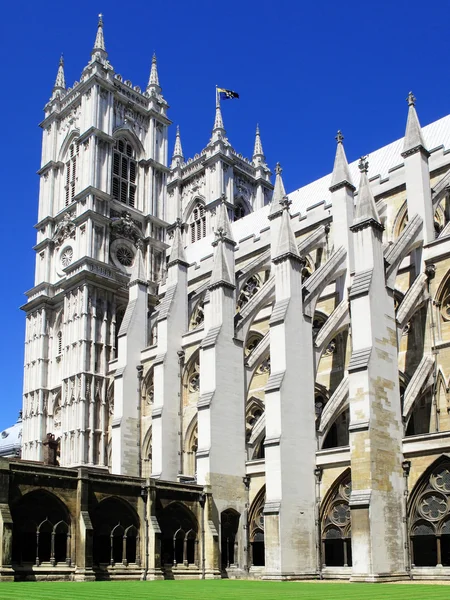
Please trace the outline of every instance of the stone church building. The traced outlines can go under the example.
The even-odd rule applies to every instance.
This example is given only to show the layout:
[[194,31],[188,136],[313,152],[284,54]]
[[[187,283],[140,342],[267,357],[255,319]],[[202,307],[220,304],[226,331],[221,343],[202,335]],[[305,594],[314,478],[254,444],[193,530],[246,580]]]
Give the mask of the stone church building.
[[450,115],[421,129],[413,95],[409,93],[405,136],[354,163],[347,163],[342,134],[338,132],[333,173],[286,195],[279,164],[273,181],[257,128],[253,156],[247,160],[230,145],[218,102],[211,137],[205,148],[189,160],[184,158],[179,130],[171,160],[168,147],[169,119],[154,57],[145,91],[116,73],[107,57],[101,17],[90,61],[71,88],[66,86],[62,59],[41,126],[43,134],[34,285],[27,293],[23,412],[13,434],[22,444],[20,459],[7,429],[0,436],[0,580],[231,577],[274,579],[340,578],[358,582],[450,577]]

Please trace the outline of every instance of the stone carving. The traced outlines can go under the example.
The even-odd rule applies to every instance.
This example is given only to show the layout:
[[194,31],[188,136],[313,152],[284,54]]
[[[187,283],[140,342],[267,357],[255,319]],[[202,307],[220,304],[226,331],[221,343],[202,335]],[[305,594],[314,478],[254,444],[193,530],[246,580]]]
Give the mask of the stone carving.
[[73,221],[74,213],[64,213],[63,219],[57,227],[55,233],[53,237],[53,241],[57,247],[61,245],[65,239],[70,238],[75,239],[76,226]]
[[142,233],[136,222],[132,218],[130,213],[124,211],[120,217],[112,217],[111,228],[113,236],[114,237],[128,238],[137,247],[139,242],[142,240]]

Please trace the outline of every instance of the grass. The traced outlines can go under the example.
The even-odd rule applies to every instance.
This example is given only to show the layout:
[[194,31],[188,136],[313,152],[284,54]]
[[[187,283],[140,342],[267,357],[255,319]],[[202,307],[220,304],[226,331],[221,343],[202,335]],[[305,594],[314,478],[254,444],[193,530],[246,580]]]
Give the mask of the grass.
[[377,600],[382,599],[397,600],[424,600],[431,596],[435,600],[448,600],[450,596],[450,587],[446,585],[409,584],[366,584],[287,582],[238,581],[221,580],[206,580],[208,581],[100,582],[85,583],[43,582],[13,583],[0,583],[0,600],[7,600],[129,600],[222,600],[246,598],[260,600],[336,600]]

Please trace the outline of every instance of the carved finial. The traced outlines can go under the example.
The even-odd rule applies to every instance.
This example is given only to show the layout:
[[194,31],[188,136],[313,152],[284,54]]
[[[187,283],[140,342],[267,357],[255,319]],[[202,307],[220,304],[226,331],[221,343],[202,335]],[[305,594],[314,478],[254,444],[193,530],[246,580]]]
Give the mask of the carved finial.
[[177,217],[175,221],[175,227],[178,229],[182,229],[183,226],[183,222],[181,218]]
[[276,163],[275,171],[276,175],[281,175],[283,170],[279,162]]
[[98,25],[101,26],[103,26],[103,14],[101,13],[98,14],[99,20]]
[[368,169],[369,165],[368,160],[368,156],[363,156],[361,157],[360,157],[358,166],[361,173],[368,173]]
[[411,90],[408,95],[407,100],[408,106],[415,106],[416,99]]
[[282,198],[279,203],[283,208],[283,210],[287,210],[292,203],[288,196],[286,196]]
[[343,142],[344,138],[344,137],[341,131],[339,129],[335,138],[338,144],[341,144]]
[[220,200],[221,204],[225,204],[226,202],[227,197],[225,193],[222,193],[220,197]]
[[152,88],[160,90],[159,78],[158,74],[157,65],[157,60],[156,53],[154,52],[152,57],[152,61],[151,68],[147,89]]

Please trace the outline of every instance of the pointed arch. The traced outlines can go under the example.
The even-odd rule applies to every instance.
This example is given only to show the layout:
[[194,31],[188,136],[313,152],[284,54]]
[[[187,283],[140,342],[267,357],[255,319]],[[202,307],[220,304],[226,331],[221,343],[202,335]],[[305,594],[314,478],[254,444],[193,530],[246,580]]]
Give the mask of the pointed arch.
[[444,453],[430,465],[419,478],[410,495],[408,505],[409,534],[412,566],[450,566],[450,457]]
[[61,144],[60,149],[58,155],[58,162],[64,162],[68,152],[71,144],[80,136],[80,130],[77,128],[69,131],[66,135],[62,143]]
[[142,445],[142,477],[147,478],[151,477],[152,469],[152,427],[150,426],[145,434],[144,439]]
[[266,486],[263,485],[255,497],[250,507],[248,515],[248,522],[250,549],[250,562],[251,566],[265,566],[265,533],[264,514],[263,514],[266,498]]
[[112,137],[116,140],[124,138],[131,144],[135,151],[137,160],[145,158],[145,149],[142,143],[136,134],[132,129],[125,127],[120,127],[115,129]]
[[183,217],[182,219],[184,223],[187,223],[191,216],[196,204],[202,205],[205,209],[206,205],[206,201],[204,197],[200,195],[196,194],[191,199],[188,203],[183,213]]
[[351,491],[351,471],[348,467],[334,482],[328,491],[321,505],[320,512],[320,519],[322,546],[322,560],[323,566],[340,567],[347,567],[352,565],[351,546],[351,531],[350,508],[349,503]]
[[197,469],[196,460],[196,455],[198,447],[198,418],[196,413],[191,420],[186,430],[184,441],[184,473],[192,477],[196,476]]

